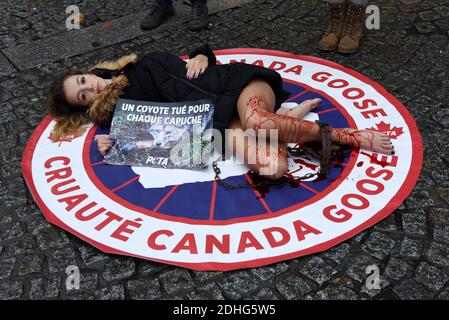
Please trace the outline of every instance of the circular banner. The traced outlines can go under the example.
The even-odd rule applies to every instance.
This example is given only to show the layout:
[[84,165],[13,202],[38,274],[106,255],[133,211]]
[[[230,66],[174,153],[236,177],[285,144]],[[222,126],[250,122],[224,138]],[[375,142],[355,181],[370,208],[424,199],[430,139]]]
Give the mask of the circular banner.
[[[309,120],[320,120],[334,127],[348,127],[381,131],[389,135],[395,147],[395,155],[384,155],[361,149],[350,149],[331,159],[327,178],[321,180],[314,177],[301,183],[260,189],[255,188],[227,189],[216,183],[212,167],[200,171],[109,165],[104,162],[93,139],[96,134],[107,134],[109,130],[92,124],[82,136],[71,136],[56,142],[50,134],[55,122],[47,115],[30,138],[22,159],[22,171],[32,195],[48,220],[106,252],[133,256],[199,270],[228,270],[260,266],[291,258],[326,250],[366,229],[386,217],[402,203],[412,190],[418,178],[422,164],[422,141],[415,122],[404,106],[377,83],[356,72],[326,60],[307,56],[297,56],[283,52],[257,49],[230,49],[215,52],[219,64],[242,62],[266,67],[276,71],[283,77],[285,89],[292,94],[282,107],[290,108],[307,99],[321,98],[322,103],[305,117]],[[246,166],[235,163],[231,160],[219,162],[222,179],[231,184],[253,183],[259,178],[251,174]],[[290,156],[288,176],[301,176],[319,171],[319,160],[305,156]]]

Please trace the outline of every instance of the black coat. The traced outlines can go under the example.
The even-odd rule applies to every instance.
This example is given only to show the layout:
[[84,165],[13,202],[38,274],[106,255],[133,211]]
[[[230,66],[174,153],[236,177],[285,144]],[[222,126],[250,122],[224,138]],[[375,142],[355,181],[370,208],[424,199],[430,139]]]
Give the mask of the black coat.
[[173,54],[161,52],[155,52],[147,54],[133,64],[129,64],[125,67],[124,72],[128,79],[129,85],[123,92],[122,98],[146,101],[171,102],[189,101],[210,98],[215,102],[214,119],[214,127],[224,133],[236,109],[236,104],[241,91],[255,77],[262,78],[270,84],[276,96],[276,102],[275,111],[279,108],[281,103],[291,94],[282,89],[282,78],[278,73],[267,68],[241,63],[217,65],[215,55],[207,45],[203,45],[189,55],[190,59],[198,54],[205,54],[209,59],[209,65],[205,72],[196,79],[190,80],[186,78],[186,62]]

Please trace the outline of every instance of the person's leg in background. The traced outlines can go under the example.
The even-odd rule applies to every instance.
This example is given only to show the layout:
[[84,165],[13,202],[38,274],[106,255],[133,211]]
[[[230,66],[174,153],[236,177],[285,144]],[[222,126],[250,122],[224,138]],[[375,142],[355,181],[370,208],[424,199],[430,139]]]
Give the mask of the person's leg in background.
[[365,15],[366,7],[368,0],[350,0],[347,7],[346,16],[345,22],[340,41],[339,40],[337,51],[344,54],[354,53],[358,50],[363,33],[365,19]]
[[207,28],[208,24],[208,15],[207,0],[191,0],[191,19],[189,23],[189,29],[193,31],[196,31],[201,30]]
[[332,51],[336,49],[340,40],[345,22],[347,5],[348,5],[346,0],[326,0],[330,15],[328,27],[326,32],[321,39],[319,43],[319,49],[323,51]]
[[175,13],[172,0],[156,0],[155,4],[149,14],[142,20],[141,25],[142,29],[150,30],[155,28],[162,24],[164,21],[174,15]]

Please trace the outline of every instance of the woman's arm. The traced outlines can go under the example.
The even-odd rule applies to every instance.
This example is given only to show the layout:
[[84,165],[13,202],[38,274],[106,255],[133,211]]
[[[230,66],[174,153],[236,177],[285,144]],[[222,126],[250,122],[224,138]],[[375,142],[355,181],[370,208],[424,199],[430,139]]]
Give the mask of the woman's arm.
[[216,58],[212,50],[207,44],[203,44],[203,45],[197,48],[189,54],[190,60],[187,62],[186,67],[187,71],[186,76],[189,79],[196,79],[199,75],[204,73],[207,68],[209,64],[216,64]]
[[198,78],[199,75],[204,73],[208,66],[208,59],[205,55],[201,54],[198,54],[193,58],[189,60],[186,64],[186,70],[187,68],[186,76],[189,80]]
[[105,156],[108,150],[112,147],[113,143],[113,142],[109,137],[109,135],[97,135],[94,137],[94,141],[97,142],[98,148],[98,150],[102,156]]
[[203,43],[203,44],[195,49],[189,54],[189,58],[191,59],[200,54],[206,56],[208,59],[208,64],[211,65],[215,65],[216,63],[216,57],[212,50],[207,44]]

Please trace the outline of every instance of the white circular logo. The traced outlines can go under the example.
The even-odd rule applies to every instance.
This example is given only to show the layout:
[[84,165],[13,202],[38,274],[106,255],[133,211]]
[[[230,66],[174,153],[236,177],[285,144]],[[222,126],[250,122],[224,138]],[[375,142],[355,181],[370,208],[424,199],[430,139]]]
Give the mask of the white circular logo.
[[[325,250],[355,235],[386,217],[402,203],[412,190],[418,178],[422,163],[422,141],[414,120],[404,106],[379,85],[358,73],[326,60],[305,56],[298,56],[276,51],[253,49],[230,49],[216,52],[218,63],[241,62],[263,66],[277,71],[283,77],[285,90],[292,92],[283,107],[292,107],[305,100],[319,97],[323,102],[306,117],[310,120],[320,120],[334,127],[349,127],[387,132],[395,146],[395,155],[384,155],[365,150],[349,149],[338,157],[331,159],[328,177],[323,180],[312,178],[296,184],[261,189],[251,188],[232,190],[226,189],[216,183],[212,169],[195,171],[108,165],[104,163],[93,141],[94,135],[107,133],[108,129],[92,125],[83,136],[71,136],[56,142],[50,135],[55,122],[48,115],[41,123],[31,137],[22,159],[23,175],[37,203],[49,221],[65,229],[106,252],[128,255],[200,270],[228,270],[259,266]],[[258,177],[250,174],[247,167],[229,162],[219,162],[223,180],[232,184],[254,182]],[[298,176],[319,171],[319,161],[302,156],[289,158],[289,175]]]

